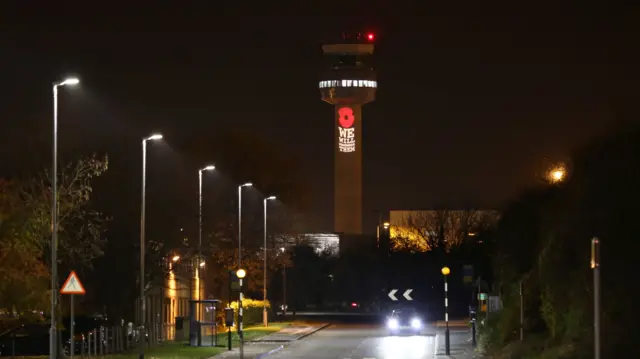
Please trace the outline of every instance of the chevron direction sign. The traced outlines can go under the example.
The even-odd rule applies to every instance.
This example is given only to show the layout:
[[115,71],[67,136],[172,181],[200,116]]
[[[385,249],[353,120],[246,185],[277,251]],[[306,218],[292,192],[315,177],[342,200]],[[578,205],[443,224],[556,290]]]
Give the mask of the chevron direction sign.
[[[412,301],[413,299],[411,296],[413,289],[407,289],[402,293],[402,297],[403,297],[408,301]],[[398,289],[392,289],[388,294],[389,298],[394,301],[398,301],[398,299],[396,296],[397,291],[398,293]]]

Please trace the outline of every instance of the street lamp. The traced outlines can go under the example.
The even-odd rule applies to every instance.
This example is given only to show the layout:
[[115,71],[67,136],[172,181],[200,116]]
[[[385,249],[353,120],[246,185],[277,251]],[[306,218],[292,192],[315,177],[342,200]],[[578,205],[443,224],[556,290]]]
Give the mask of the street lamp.
[[242,252],[241,254],[242,246],[242,187],[250,187],[254,184],[248,182],[238,186],[238,268],[241,268]]
[[441,271],[444,277],[444,287],[445,299],[444,297],[445,309],[445,353],[446,355],[450,355],[450,337],[449,328],[448,305],[448,287],[447,278],[451,271],[449,267],[446,266],[441,269]]
[[268,319],[266,302],[267,300],[267,202],[270,200],[274,200],[277,198],[274,196],[268,196],[263,201],[264,225],[264,244],[263,242],[264,250],[264,257],[263,280],[263,322],[265,327],[269,326],[268,325]]
[[144,355],[145,325],[146,302],[144,290],[145,288],[144,278],[145,270],[145,232],[146,210],[146,155],[147,141],[161,140],[164,137],[160,134],[153,134],[150,136],[143,138],[142,143],[142,176],[141,199],[140,237],[140,298],[141,302],[140,323],[140,338],[142,345],[140,345],[140,358],[143,359]]
[[[199,185],[198,190],[199,196],[198,200],[199,212],[198,237],[198,262],[202,261],[201,257],[202,255],[201,251],[202,245],[202,175],[204,171],[210,171],[215,169],[215,166],[209,165],[198,170],[198,175]],[[202,300],[202,295],[201,284],[202,280],[200,277],[200,272],[197,268],[198,274],[198,300]],[[190,287],[190,298],[192,295],[192,290]],[[203,267],[200,263],[199,267]]]
[[50,339],[49,347],[50,349],[50,358],[55,359],[57,352],[57,332],[56,321],[57,291],[57,248],[58,240],[57,236],[58,232],[57,209],[57,167],[58,111],[58,87],[65,86],[73,86],[79,84],[79,79],[71,77],[66,79],[61,82],[53,84],[53,132],[52,165],[52,173],[51,184],[52,188],[51,205],[51,229],[52,233],[51,250],[51,286],[52,290],[51,301],[51,316]]
[[239,279],[239,290],[238,313],[238,332],[240,344],[240,358],[244,358],[243,339],[243,308],[242,304],[243,300],[243,279],[246,275],[246,271],[240,267],[236,273],[236,274]]
[[[389,230],[390,224],[390,223],[386,221],[381,224],[381,223],[378,224],[376,228],[377,232],[377,246],[380,247],[381,245],[382,230],[383,229],[385,230],[385,235],[388,230]],[[382,227],[382,228],[381,230],[381,225]],[[388,240],[388,235],[387,238]]]

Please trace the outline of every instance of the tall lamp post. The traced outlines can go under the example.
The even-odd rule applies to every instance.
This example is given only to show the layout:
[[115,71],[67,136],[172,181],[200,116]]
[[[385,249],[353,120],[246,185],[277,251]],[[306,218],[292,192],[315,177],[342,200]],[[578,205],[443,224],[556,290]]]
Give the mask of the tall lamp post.
[[[202,259],[202,177],[204,171],[210,171],[215,169],[215,166],[209,165],[198,170],[198,176],[199,184],[198,191],[199,195],[198,200],[199,213],[198,234],[198,255],[196,267],[196,270],[198,274],[198,300],[202,300],[202,295],[201,284],[202,280],[201,275],[201,269],[204,265],[203,266],[204,261]],[[193,291],[190,289],[190,298]],[[198,320],[200,320],[200,316],[198,316]]]
[[600,276],[600,242],[598,238],[593,238],[591,242],[591,268],[593,269],[594,291],[594,359],[600,359],[601,351],[601,299]]
[[68,78],[60,82],[53,84],[53,137],[52,160],[52,173],[51,184],[52,188],[51,205],[51,230],[52,234],[51,249],[51,317],[50,340],[49,346],[50,350],[50,358],[53,359],[57,356],[57,328],[56,319],[57,293],[57,247],[58,241],[57,234],[58,230],[57,213],[57,160],[58,104],[58,87],[67,86],[73,86],[79,84],[79,79],[75,78]]
[[251,187],[252,183],[248,182],[238,186],[238,266],[239,270],[241,267],[242,253],[241,255],[242,245],[242,187]]
[[444,292],[445,296],[444,300],[445,308],[445,354],[450,356],[450,335],[449,328],[448,305],[448,287],[447,278],[450,273],[450,268],[445,266],[441,270],[444,277]]
[[270,200],[274,200],[277,198],[274,196],[269,196],[263,200],[264,226],[264,241],[263,245],[264,253],[263,276],[263,322],[265,327],[269,326],[268,325],[268,319],[266,301],[267,303],[267,202]]
[[145,331],[146,302],[144,293],[145,285],[144,277],[145,273],[145,232],[146,210],[146,150],[148,141],[159,140],[164,137],[160,134],[154,134],[142,139],[142,175],[141,198],[140,238],[140,298],[141,302],[140,323],[140,359],[144,358],[144,350],[146,338]]

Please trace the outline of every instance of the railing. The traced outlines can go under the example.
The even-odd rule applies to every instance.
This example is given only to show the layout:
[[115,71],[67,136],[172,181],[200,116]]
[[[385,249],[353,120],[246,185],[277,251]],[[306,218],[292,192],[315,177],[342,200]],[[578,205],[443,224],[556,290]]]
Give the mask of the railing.
[[[74,347],[75,354],[84,357],[101,356],[128,352],[139,346],[140,340],[139,332],[137,328],[131,329],[127,326],[102,326],[87,333],[81,334],[80,338],[75,340]],[[146,328],[146,343],[147,347],[155,346],[173,336],[173,326],[165,323],[151,323]],[[70,345],[67,344],[66,351],[70,351]]]

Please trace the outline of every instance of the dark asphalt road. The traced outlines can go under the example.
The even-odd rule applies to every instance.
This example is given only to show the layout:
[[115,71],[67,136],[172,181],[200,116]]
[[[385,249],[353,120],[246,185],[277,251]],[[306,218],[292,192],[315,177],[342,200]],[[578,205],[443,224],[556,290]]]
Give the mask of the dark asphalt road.
[[[275,359],[427,359],[438,357],[442,358],[444,353],[444,343],[443,328],[432,324],[426,325],[421,334],[417,336],[392,336],[387,333],[381,318],[374,316],[350,315],[333,316],[321,315],[305,315],[304,319],[311,320],[315,317],[334,324],[304,339],[293,343],[268,357]],[[454,358],[469,358],[462,353],[469,345],[469,332],[463,325],[451,328],[451,353]]]

